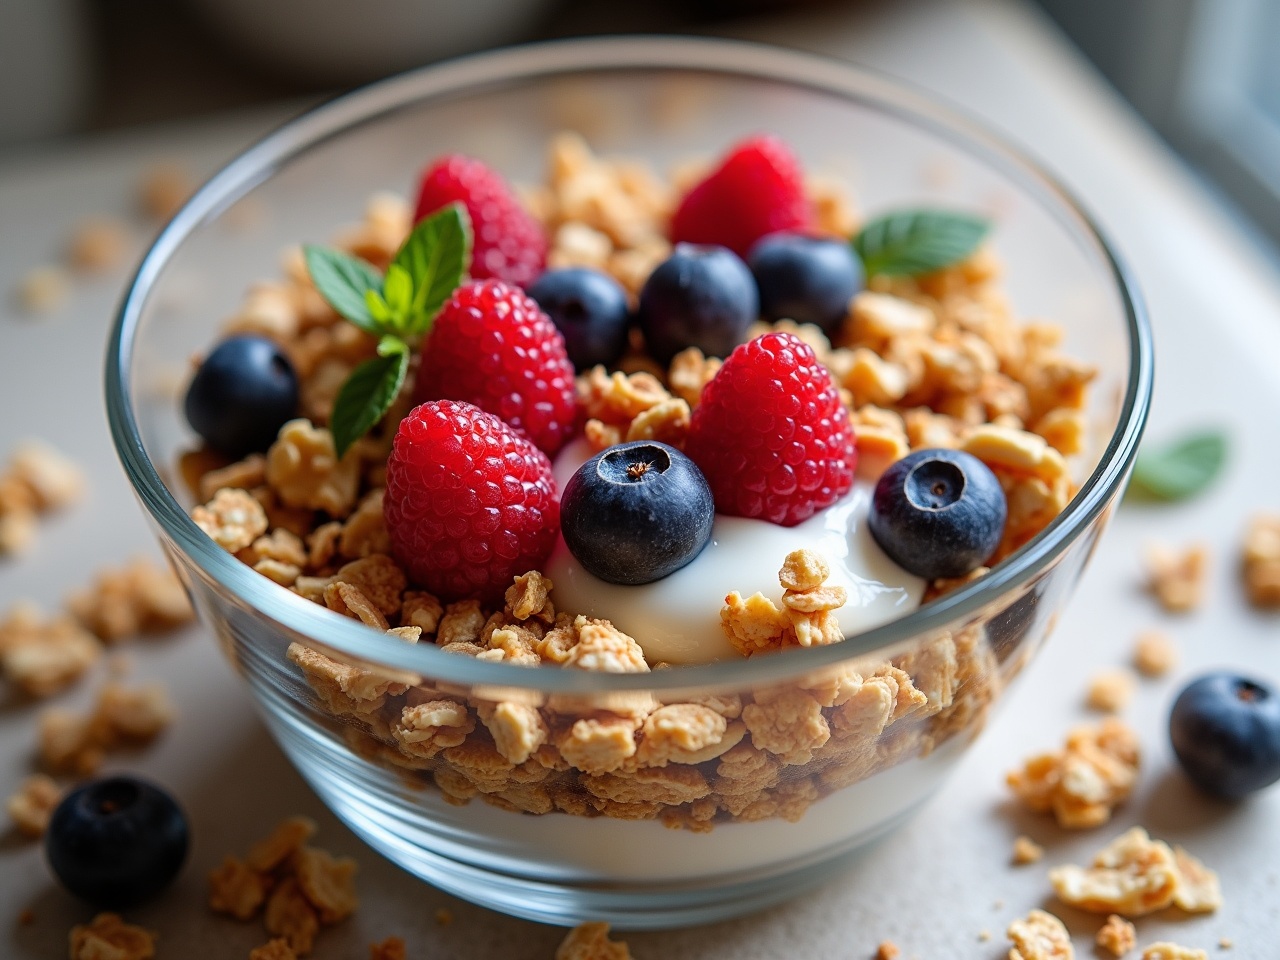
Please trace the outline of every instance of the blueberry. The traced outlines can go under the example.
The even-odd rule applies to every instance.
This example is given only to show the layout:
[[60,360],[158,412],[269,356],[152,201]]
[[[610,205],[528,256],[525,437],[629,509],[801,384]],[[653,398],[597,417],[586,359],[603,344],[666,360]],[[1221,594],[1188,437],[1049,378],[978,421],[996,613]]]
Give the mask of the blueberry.
[[188,829],[183,812],[166,792],[147,782],[121,775],[85,784],[64,798],[53,812],[45,839],[46,856],[54,873],[71,893],[101,907],[118,908],[134,905],[155,895],[173,880],[188,855]]
[[762,238],[751,249],[747,261],[757,283],[762,317],[771,321],[790,319],[798,323],[816,324],[831,336],[839,330],[847,314],[850,299],[862,289],[864,278],[861,264],[847,241],[786,233],[775,233]]
[[189,424],[213,448],[233,458],[265,450],[274,442],[281,426],[297,415],[299,389],[297,376],[290,361],[275,342],[262,336],[240,335],[223,340],[206,358],[192,380],[185,399],[185,412]]
[[588,268],[572,267],[545,271],[527,292],[551,319],[564,338],[569,357],[577,372],[583,372],[598,364],[613,365],[627,349],[630,317],[626,291],[609,275]]
[[707,356],[724,357],[745,340],[748,327],[758,319],[759,301],[754,279],[741,259],[726,247],[679,243],[671,256],[653,271],[640,292],[638,318],[650,354],[665,367],[678,352],[690,346],[698,347]]
[[1263,682],[1224,672],[1216,672],[1195,679],[1182,690],[1171,711],[1169,729],[1173,749],[1184,771],[1197,785],[1210,794],[1235,800],[1280,780],[1280,696],[1274,688]]
[[956,450],[928,449],[917,451],[891,465],[880,478],[874,491],[868,517],[869,530],[884,552],[905,570],[927,579],[958,577],[971,572],[989,557],[1000,542],[1007,512],[1006,500],[1000,484],[990,469],[972,455]]
[[567,483],[561,501],[561,529],[566,545],[583,567],[600,579],[617,584],[636,585],[660,580],[692,561],[708,543],[715,514],[711,490],[697,466],[679,450],[655,441],[635,441],[611,447],[584,463]]

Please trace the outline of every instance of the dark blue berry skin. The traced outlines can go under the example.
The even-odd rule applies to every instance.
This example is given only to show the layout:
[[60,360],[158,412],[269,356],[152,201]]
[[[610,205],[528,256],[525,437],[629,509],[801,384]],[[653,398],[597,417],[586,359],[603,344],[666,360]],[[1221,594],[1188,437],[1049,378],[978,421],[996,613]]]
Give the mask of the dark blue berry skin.
[[1184,771],[1204,791],[1222,798],[1237,799],[1266,787],[1280,779],[1280,697],[1275,688],[1263,682],[1224,672],[1216,672],[1195,679],[1182,690],[1171,711],[1169,729],[1172,746]]
[[281,426],[297,415],[299,390],[297,376],[290,361],[275,342],[262,336],[238,335],[224,340],[204,360],[188,388],[185,400],[185,414],[190,425],[212,448],[236,459],[252,452],[264,451],[274,442]]
[[1000,542],[1007,514],[1006,497],[996,477],[980,460],[965,452],[943,449],[927,449],[914,452],[891,465],[880,478],[874,490],[867,523],[875,540],[890,558],[908,572],[927,579],[959,577],[971,572],[992,554]]
[[72,894],[101,907],[117,909],[137,904],[159,893],[175,878],[186,858],[188,847],[188,829],[185,817],[173,799],[157,786],[131,777],[117,776],[85,784],[64,798],[53,813],[45,838],[46,857],[55,875]]
[[830,336],[835,334],[843,324],[851,298],[864,287],[864,275],[862,265],[847,241],[786,233],[775,233],[761,238],[750,250],[747,261],[758,286],[761,314],[767,321],[790,319],[798,323],[816,324]]
[[584,568],[600,579],[616,584],[635,585],[660,580],[692,561],[709,542],[714,516],[712,492],[698,467],[678,449],[656,441],[635,441],[611,447],[585,462],[567,482],[561,501],[561,530],[567,547]]
[[698,347],[706,356],[725,357],[745,339],[748,327],[759,318],[759,300],[755,282],[744,262],[733,252],[721,246],[678,243],[671,257],[656,268],[644,285],[639,298],[638,319],[649,353],[665,367],[678,352],[691,346]]
[[568,355],[577,372],[583,372],[598,364],[612,365],[620,359],[628,345],[630,314],[626,291],[612,276],[588,268],[572,267],[545,271],[527,291],[553,322],[564,338]]

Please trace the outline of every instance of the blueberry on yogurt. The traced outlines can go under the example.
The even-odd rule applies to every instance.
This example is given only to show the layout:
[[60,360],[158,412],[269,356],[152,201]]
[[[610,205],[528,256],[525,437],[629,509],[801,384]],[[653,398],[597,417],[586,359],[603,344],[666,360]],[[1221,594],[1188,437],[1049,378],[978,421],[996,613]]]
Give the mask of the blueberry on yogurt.
[[897,461],[884,472],[875,486],[868,517],[869,530],[882,550],[902,568],[925,579],[961,577],[978,567],[992,554],[1000,542],[1007,514],[1007,501],[998,480],[987,466],[969,453],[945,449],[921,449]]
[[709,542],[714,516],[714,505],[710,488],[697,466],[679,450],[656,441],[636,441],[612,446],[584,463],[566,484],[561,501],[561,532],[572,555],[594,576],[611,583],[637,585],[660,580],[691,562]]

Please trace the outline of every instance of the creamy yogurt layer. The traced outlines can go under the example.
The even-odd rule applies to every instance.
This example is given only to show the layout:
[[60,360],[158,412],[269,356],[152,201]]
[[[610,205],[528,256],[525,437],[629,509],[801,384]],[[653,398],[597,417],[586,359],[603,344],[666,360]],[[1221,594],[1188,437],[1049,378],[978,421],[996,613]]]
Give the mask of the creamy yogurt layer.
[[[638,586],[615,585],[600,580],[581,566],[560,538],[545,571],[555,585],[553,596],[556,607],[607,620],[639,642],[648,661],[687,664],[740,658],[721,628],[720,611],[725,595],[735,590],[745,596],[758,592],[772,598],[779,596],[778,569],[784,557],[793,550],[808,548],[821,554],[832,569],[826,584],[843,586],[848,592],[848,602],[835,613],[846,637],[901,617],[920,605],[926,582],[899,568],[876,544],[865,524],[872,487],[861,482],[832,506],[793,528],[760,520],[716,515],[709,545],[687,566],[656,582]],[[554,464],[555,481],[560,490],[579,467],[595,453],[585,440],[578,440],[561,452]]]

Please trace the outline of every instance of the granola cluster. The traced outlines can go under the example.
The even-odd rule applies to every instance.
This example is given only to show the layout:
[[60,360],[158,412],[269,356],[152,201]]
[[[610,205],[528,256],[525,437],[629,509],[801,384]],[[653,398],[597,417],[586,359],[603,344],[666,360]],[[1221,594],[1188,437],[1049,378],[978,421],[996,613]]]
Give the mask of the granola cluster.
[[265,930],[273,939],[254,951],[259,960],[285,960],[310,954],[319,931],[350,916],[358,906],[354,883],[356,863],[349,858],[336,858],[326,851],[306,845],[316,831],[315,823],[304,817],[291,817],[280,823],[270,835],[253,846],[243,860],[229,855],[209,875],[209,908],[217,913],[248,922],[261,914]]
[[47,445],[28,441],[16,448],[0,476],[0,556],[19,553],[29,547],[35,536],[40,516],[69,506],[83,496],[85,484],[81,471],[74,463]]
[[89,924],[74,925],[69,935],[71,960],[152,960],[155,956],[156,933],[125,922],[117,914],[104,912],[96,915]]
[[1027,916],[1013,921],[1006,932],[1013,945],[1008,954],[1008,960],[1074,960],[1075,956],[1068,931],[1058,918],[1044,911],[1036,909],[1029,912]]
[[818,553],[801,548],[788,554],[779,573],[779,581],[783,589],[781,608],[758,592],[745,599],[735,590],[726,597],[720,614],[723,631],[734,648],[745,657],[790,646],[806,647],[841,642],[844,638],[834,613],[848,601],[845,587],[824,585],[830,573],[828,564]]
[[172,720],[173,710],[164,687],[159,684],[150,684],[132,688],[108,681],[100,690],[93,709],[88,714],[62,708],[48,708],[38,717],[38,751],[42,766],[51,773],[87,777],[96,773],[107,753],[117,750],[146,745],[158,737]]
[[1109,718],[1096,727],[1080,727],[1070,732],[1064,748],[1030,757],[1021,769],[1010,772],[1007,777],[1008,785],[1027,807],[1036,812],[1052,812],[1060,826],[1070,829],[1092,828],[1108,821],[1114,807],[1127,799],[1136,782],[1139,762],[1138,740],[1133,730],[1117,719]]
[[1252,518],[1247,531],[1242,553],[1242,573],[1248,598],[1253,605],[1260,608],[1280,608],[1280,516],[1262,514]]
[[1128,917],[1140,916],[1174,906],[1188,913],[1212,912],[1223,904],[1217,875],[1181,847],[1170,848],[1165,842],[1153,839],[1141,827],[1135,827],[1116,838],[1096,855],[1088,869],[1068,864],[1050,871],[1050,881],[1059,899],[1079,909]]

